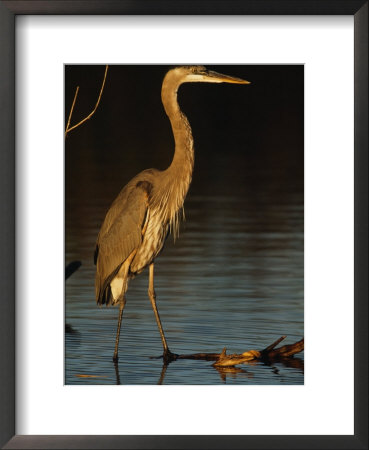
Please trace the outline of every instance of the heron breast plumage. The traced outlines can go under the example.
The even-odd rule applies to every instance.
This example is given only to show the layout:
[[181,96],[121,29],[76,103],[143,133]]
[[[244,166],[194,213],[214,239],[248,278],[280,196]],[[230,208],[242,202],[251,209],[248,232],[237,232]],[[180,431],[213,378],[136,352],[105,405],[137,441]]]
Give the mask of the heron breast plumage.
[[148,207],[146,222],[143,227],[143,232],[142,241],[138,248],[134,258],[133,259],[130,266],[130,273],[133,275],[139,273],[148,265],[153,261],[163,248],[169,229],[169,224],[162,221],[162,213],[156,209]]

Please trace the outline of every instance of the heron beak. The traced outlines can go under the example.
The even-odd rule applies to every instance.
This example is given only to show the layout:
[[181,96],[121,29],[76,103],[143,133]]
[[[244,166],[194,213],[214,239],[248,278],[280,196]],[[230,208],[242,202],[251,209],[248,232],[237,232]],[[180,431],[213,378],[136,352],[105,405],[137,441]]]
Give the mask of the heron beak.
[[250,82],[242,79],[241,78],[233,77],[228,75],[222,74],[212,71],[208,71],[206,75],[206,80],[204,81],[219,83],[223,82],[227,83],[240,84],[250,84]]

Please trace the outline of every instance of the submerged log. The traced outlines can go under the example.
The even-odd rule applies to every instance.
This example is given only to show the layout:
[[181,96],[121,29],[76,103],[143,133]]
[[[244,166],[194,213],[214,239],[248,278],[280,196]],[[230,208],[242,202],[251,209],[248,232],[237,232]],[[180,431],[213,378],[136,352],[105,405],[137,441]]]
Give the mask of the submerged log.
[[176,359],[192,359],[214,361],[213,366],[216,367],[232,367],[238,364],[242,364],[251,361],[259,360],[262,361],[267,361],[290,358],[304,349],[304,338],[297,342],[277,348],[275,348],[280,342],[286,338],[286,336],[282,336],[263,350],[252,350],[246,351],[240,354],[231,354],[227,355],[225,347],[221,353],[197,353],[185,355],[177,355]]

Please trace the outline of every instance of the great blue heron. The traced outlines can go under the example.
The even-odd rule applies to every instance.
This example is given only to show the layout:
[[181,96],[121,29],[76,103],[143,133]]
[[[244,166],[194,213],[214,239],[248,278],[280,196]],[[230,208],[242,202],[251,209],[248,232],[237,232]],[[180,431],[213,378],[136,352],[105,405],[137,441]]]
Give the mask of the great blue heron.
[[177,92],[181,84],[188,82],[226,83],[249,84],[248,81],[210,71],[203,66],[175,67],[165,75],[162,86],[161,96],[165,111],[170,120],[175,142],[175,151],[171,165],[164,171],[153,169],[145,170],[134,177],[121,191],[108,210],[98,236],[94,258],[96,266],[95,291],[98,304],[114,305],[119,304],[119,313],[113,361],[117,361],[120,330],[123,312],[126,301],[125,295],[128,287],[128,281],[149,265],[149,282],[148,293],[160,333],[164,351],[163,356],[165,361],[173,360],[177,356],[169,351],[157,308],[154,286],[154,260],[161,250],[170,231],[177,235],[180,215],[192,176],[194,160],[194,150],[191,129],[187,119],[180,109],[177,100]]

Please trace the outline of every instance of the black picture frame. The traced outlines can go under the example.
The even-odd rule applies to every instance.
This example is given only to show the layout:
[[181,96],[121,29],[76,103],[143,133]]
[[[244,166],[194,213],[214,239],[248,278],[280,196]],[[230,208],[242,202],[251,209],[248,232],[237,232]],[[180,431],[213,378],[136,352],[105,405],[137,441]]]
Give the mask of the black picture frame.
[[[368,124],[368,0],[190,0],[62,0],[24,1],[0,1],[0,213],[0,294],[0,445],[7,449],[44,448],[59,448],[92,449],[96,448],[175,449],[242,449],[306,449],[310,448],[331,449],[368,449],[368,443]],[[15,143],[15,17],[21,14],[91,14],[102,15],[106,14],[191,15],[203,14],[212,15],[343,15],[354,15],[355,69],[354,112],[355,116],[354,179],[355,236],[354,245],[354,309],[355,326],[354,375],[354,435],[325,436],[305,436],[297,435],[283,436],[253,435],[215,436],[60,436],[15,436],[15,292],[16,294],[15,263],[16,244],[15,239],[15,166],[16,162]]]

